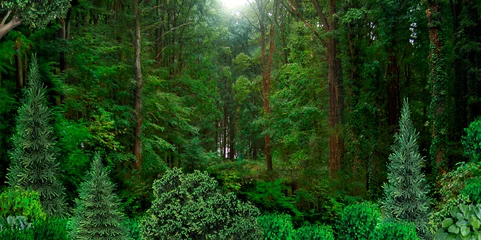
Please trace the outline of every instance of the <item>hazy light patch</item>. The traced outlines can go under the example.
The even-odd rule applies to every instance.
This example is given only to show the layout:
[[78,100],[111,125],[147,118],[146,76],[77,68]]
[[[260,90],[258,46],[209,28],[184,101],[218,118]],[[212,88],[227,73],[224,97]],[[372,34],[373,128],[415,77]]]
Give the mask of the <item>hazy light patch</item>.
[[223,7],[229,10],[238,10],[243,7],[243,5],[247,3],[248,0],[221,0],[222,4]]

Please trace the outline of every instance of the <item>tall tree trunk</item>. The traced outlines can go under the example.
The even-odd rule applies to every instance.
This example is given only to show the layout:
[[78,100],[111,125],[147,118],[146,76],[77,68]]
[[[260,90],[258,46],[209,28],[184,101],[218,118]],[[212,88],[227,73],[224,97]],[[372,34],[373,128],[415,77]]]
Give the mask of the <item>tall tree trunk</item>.
[[442,49],[443,47],[441,25],[441,14],[439,2],[436,0],[428,0],[428,8],[426,12],[427,13],[429,33],[430,43],[430,79],[432,91],[432,99],[430,104],[432,128],[432,142],[430,150],[430,154],[432,162],[437,168],[440,167],[443,162],[446,145],[447,121],[447,116],[445,107],[446,101],[447,81],[447,77],[444,58]]
[[140,169],[142,162],[142,143],[141,139],[143,119],[142,114],[142,95],[143,83],[141,67],[141,45],[140,22],[140,11],[138,5],[138,0],[133,0],[135,19],[134,25],[135,31],[134,49],[135,53],[135,77],[136,81],[135,98],[134,106],[135,112],[136,122],[134,132],[135,143],[134,144],[134,156],[136,157],[136,161],[135,165],[136,169]]
[[24,85],[24,74],[23,64],[21,56],[22,54],[20,48],[21,47],[16,47],[15,61],[16,69],[16,86],[17,90],[20,90]]
[[[260,0],[258,0],[257,4],[259,11],[259,28],[261,35],[261,49],[262,71],[262,95],[265,118],[269,118],[270,114],[271,114],[270,101],[271,75],[272,63],[275,47],[275,41],[274,37],[275,33],[275,25],[273,21],[270,25],[269,36],[269,52],[267,57],[266,50],[266,34],[267,30],[266,27],[267,25],[265,17],[267,13],[266,8],[266,3]],[[265,147],[266,167],[267,171],[272,171],[273,167],[271,151],[271,140],[270,135],[266,133],[264,136]],[[274,2],[274,18],[278,17],[277,16],[277,7],[278,1],[276,0]]]

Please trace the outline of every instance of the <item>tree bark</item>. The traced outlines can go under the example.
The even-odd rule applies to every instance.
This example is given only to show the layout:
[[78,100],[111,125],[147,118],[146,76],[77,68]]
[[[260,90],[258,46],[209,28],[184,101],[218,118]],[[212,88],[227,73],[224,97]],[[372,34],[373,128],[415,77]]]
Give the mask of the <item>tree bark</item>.
[[445,72],[444,56],[442,54],[443,43],[441,37],[441,15],[439,3],[437,0],[428,0],[428,8],[426,12],[428,20],[429,36],[431,44],[430,47],[430,79],[432,91],[431,110],[432,134],[432,142],[430,150],[430,155],[433,162],[437,168],[440,167],[443,162],[446,145],[447,121],[445,106],[446,98],[447,76]]
[[135,31],[134,49],[135,53],[135,77],[136,81],[135,98],[134,106],[135,112],[136,122],[134,132],[135,143],[134,144],[134,155],[136,159],[135,166],[136,169],[140,169],[142,164],[142,143],[141,139],[143,119],[142,114],[142,95],[143,83],[141,67],[141,46],[140,23],[140,11],[138,5],[138,0],[133,0],[135,19],[134,25]]
[[17,90],[18,90],[22,89],[24,85],[24,81],[23,66],[21,55],[21,50],[16,46],[15,62],[16,68],[16,86]]
[[8,11],[6,15],[6,16],[3,17],[1,22],[0,23],[0,39],[2,39],[4,35],[5,35],[10,31],[22,23],[22,21],[18,16],[14,16],[8,23],[5,23],[11,13],[11,11]]

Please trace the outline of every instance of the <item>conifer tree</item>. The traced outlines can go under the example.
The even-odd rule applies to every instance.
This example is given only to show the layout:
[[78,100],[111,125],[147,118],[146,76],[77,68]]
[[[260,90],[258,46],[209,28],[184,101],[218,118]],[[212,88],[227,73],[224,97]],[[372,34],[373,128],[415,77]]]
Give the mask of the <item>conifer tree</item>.
[[388,176],[388,183],[384,184],[385,199],[381,202],[384,215],[389,219],[409,221],[415,224],[417,229],[418,235],[423,238],[427,238],[429,233],[427,228],[428,218],[429,200],[427,196],[428,189],[424,174],[421,169],[425,161],[419,152],[417,143],[418,135],[414,127],[411,119],[411,115],[407,100],[404,101],[399,124],[399,131],[395,136],[395,141],[392,147],[393,153],[389,155]]
[[117,197],[114,193],[114,184],[109,180],[108,172],[102,164],[99,154],[96,154],[89,173],[87,174],[86,181],[81,184],[79,188],[79,199],[76,199],[76,205],[73,218],[71,223],[69,235],[71,239],[83,239],[87,240],[104,239],[114,239],[118,240],[127,239],[127,232],[123,224],[124,219],[119,209],[119,201]]
[[36,57],[34,56],[30,65],[27,88],[25,89],[22,104],[18,111],[18,115],[16,119],[16,131],[13,137],[13,143],[15,147],[10,153],[11,163],[7,177],[8,184],[13,188],[30,189],[38,192],[43,207],[47,215],[56,216],[61,216],[65,215],[66,211],[64,196],[65,196],[65,190],[58,178],[58,165],[56,158],[55,140],[50,122],[50,117],[51,113],[46,102],[46,90],[41,81]]

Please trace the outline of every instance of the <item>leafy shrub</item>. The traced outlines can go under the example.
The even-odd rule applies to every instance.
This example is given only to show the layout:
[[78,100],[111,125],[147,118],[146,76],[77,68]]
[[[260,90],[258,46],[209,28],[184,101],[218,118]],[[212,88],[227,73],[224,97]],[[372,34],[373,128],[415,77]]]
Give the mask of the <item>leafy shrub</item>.
[[38,239],[59,240],[68,240],[67,225],[65,219],[57,218],[49,218],[48,220],[35,222],[33,224],[33,228],[32,228],[34,239]]
[[466,134],[462,139],[462,144],[464,148],[464,155],[468,157],[471,160],[478,162],[481,160],[481,119],[478,119],[470,123],[469,127],[465,129]]
[[381,218],[381,215],[378,207],[376,204],[372,204],[368,202],[362,202],[364,203],[350,205],[344,208],[336,225],[337,238],[341,240],[344,239],[360,239],[358,240],[367,239],[372,239],[375,228]]
[[262,216],[258,218],[258,224],[262,227],[264,235],[263,239],[270,240],[292,240],[294,237],[294,230],[292,224],[291,216],[286,214],[267,214]]
[[0,218],[0,231],[8,229],[17,230],[25,230],[30,228],[31,227],[31,223],[28,222],[25,216],[9,216],[5,218],[1,217]]
[[129,239],[134,240],[139,240],[143,239],[141,238],[140,223],[139,225],[140,221],[137,219],[127,219],[124,224],[126,227],[129,234]]
[[373,240],[391,240],[395,239],[410,240],[415,240],[419,239],[417,235],[416,228],[413,223],[411,223],[400,221],[395,221],[389,220],[391,221],[383,221],[378,224],[376,228],[374,233]]
[[316,225],[305,225],[295,230],[295,235],[294,239],[299,240],[303,240],[307,239],[312,240],[334,240],[334,236],[332,228],[330,226]]
[[265,210],[284,212],[288,211],[293,214],[297,217],[303,214],[299,211],[298,211],[294,203],[296,199],[286,196],[284,193],[287,187],[284,184],[282,179],[277,179],[276,181],[270,182],[263,181],[261,180],[256,182],[255,191],[246,192],[248,199],[261,208]]
[[34,222],[32,221],[44,220],[46,219],[46,215],[44,211],[40,202],[39,194],[37,192],[28,190],[24,190],[8,188],[0,194],[0,216],[5,218],[9,216],[24,216],[29,221]]
[[435,238],[438,239],[481,239],[481,204],[471,205],[462,204],[457,207],[451,208],[450,211],[450,217],[443,219],[441,226],[436,233]]
[[468,179],[465,184],[465,188],[461,190],[461,194],[465,196],[475,204],[480,204],[481,202],[481,177],[477,177],[477,178]]
[[147,212],[146,216],[141,223],[142,238],[147,239],[259,239],[262,233],[257,223],[257,218],[259,215],[259,210],[250,204],[240,202],[233,193],[226,193],[220,190],[217,182],[206,173],[197,171],[191,174],[185,174],[179,169],[173,169],[167,171],[160,180],[156,180],[153,185],[154,195],[154,200],[151,207]]

